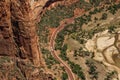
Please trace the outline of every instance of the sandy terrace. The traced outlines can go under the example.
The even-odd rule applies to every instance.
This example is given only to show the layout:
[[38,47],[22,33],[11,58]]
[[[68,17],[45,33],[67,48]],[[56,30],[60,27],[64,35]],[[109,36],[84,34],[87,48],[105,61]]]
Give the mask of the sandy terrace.
[[[86,44],[85,43],[85,47],[86,47],[88,51],[91,51],[95,53],[94,56],[93,60],[94,59],[98,61],[103,62],[104,65],[109,66],[108,69],[112,70],[116,70],[117,71],[119,76],[118,75],[119,79],[120,80],[120,68],[116,67],[116,65],[114,64],[118,64],[114,62],[113,57],[112,58],[113,54],[119,54],[118,50],[117,49],[114,44],[115,40],[115,38],[113,34],[110,35],[108,32],[108,30],[107,30],[105,31],[101,33],[101,32],[95,35],[92,39],[88,40]],[[120,36],[119,37],[120,39]]]
[[97,39],[97,49],[102,50],[111,45],[114,43],[115,39],[114,37],[112,38],[111,39],[108,35],[108,37],[101,37]]

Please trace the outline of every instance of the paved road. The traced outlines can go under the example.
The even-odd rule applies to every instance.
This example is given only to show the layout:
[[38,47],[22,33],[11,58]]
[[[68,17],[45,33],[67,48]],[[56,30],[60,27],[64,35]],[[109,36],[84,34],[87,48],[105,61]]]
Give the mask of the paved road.
[[74,22],[74,17],[68,19],[67,18],[63,24],[62,24],[57,28],[56,29],[52,34],[50,41],[50,49],[52,54],[56,60],[58,60],[62,65],[63,63],[63,66],[65,69],[68,75],[68,79],[71,80],[75,80],[74,74],[73,73],[69,67],[70,66],[66,65],[66,63],[60,58],[59,57],[55,52],[54,47],[54,41],[58,33],[63,29],[65,28],[63,27],[67,24],[71,24],[70,23]]

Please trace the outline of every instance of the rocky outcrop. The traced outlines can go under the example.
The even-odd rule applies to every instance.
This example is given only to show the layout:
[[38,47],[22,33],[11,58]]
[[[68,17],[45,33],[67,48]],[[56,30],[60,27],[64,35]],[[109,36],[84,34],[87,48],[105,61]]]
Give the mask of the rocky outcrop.
[[11,20],[10,5],[10,1],[8,0],[0,0],[0,55],[5,56],[14,56],[16,53],[16,49],[13,37],[12,28],[11,24]]
[[41,54],[39,49],[39,45],[37,33],[36,24],[39,20],[39,16],[42,10],[44,5],[46,4],[47,0],[0,0],[0,80],[52,80],[52,75],[45,73],[44,74],[44,70],[42,71],[40,70],[42,65],[40,65],[42,61],[41,60]]
[[31,62],[26,60],[16,59],[6,56],[7,57],[0,57],[0,80],[53,80],[52,75],[48,73],[45,73],[42,68],[38,67],[35,67]]
[[[16,0],[14,1],[12,1],[11,4],[11,9],[12,19],[13,23],[16,23],[12,25],[14,26],[14,33],[16,36],[15,35],[17,43],[19,44],[18,46],[21,52],[20,54],[21,58],[29,59],[37,66],[41,65],[39,64],[40,62],[40,54],[38,46],[38,41],[36,28],[35,21],[33,17],[34,16],[28,0],[22,0],[24,1]],[[15,32],[16,30],[16,28],[18,32]]]
[[[41,1],[43,0],[1,0],[0,3],[0,55],[5,56],[3,55],[10,56],[16,56],[14,55],[20,56],[20,58],[24,59],[28,59],[32,61],[36,67],[40,65],[41,58],[40,57],[39,46],[37,34],[36,25],[37,20],[38,16],[42,10],[42,6],[44,6],[47,1],[48,0]],[[19,51],[19,55],[18,53]]]

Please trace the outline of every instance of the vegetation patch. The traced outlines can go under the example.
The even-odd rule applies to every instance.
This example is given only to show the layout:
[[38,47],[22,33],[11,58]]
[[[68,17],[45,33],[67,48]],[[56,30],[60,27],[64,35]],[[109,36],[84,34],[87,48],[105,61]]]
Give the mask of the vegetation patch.
[[54,58],[51,54],[52,53],[48,50],[43,48],[41,51],[42,51],[44,59],[45,59],[46,64],[49,69],[50,67],[51,69],[52,65],[59,64],[59,62],[55,59]]
[[66,40],[68,47],[68,48],[70,51],[77,50],[81,47],[80,43],[77,41],[71,38],[69,38],[68,40],[67,38],[67,42]]

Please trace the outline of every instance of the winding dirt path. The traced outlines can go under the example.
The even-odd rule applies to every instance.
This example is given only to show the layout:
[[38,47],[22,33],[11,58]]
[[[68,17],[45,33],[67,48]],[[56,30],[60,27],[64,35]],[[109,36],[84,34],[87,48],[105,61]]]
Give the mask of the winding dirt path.
[[68,79],[71,80],[75,80],[75,77],[73,73],[67,64],[60,58],[59,57],[55,52],[54,47],[54,41],[58,33],[63,29],[64,29],[65,25],[69,24],[74,22],[74,17],[71,18],[67,19],[66,19],[63,24],[62,24],[57,28],[56,29],[52,34],[50,41],[50,50],[55,59],[59,61],[64,67],[68,75]]
[[[61,63],[62,63],[68,75],[69,80],[76,80],[74,74],[73,73],[67,64],[60,58],[59,57],[55,52],[54,48],[54,44],[55,42],[54,41],[57,35],[60,31],[64,29],[65,26],[74,22],[74,19],[81,16],[85,13],[89,12],[90,11],[85,11],[87,12],[84,12],[80,14],[67,19],[66,18],[62,24],[61,22],[61,25],[56,28],[56,29],[52,34],[50,38],[50,49],[51,53],[55,59],[59,61]],[[90,12],[92,10],[91,8]]]

